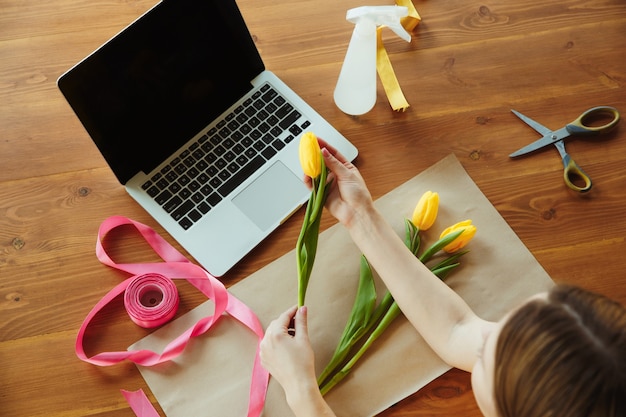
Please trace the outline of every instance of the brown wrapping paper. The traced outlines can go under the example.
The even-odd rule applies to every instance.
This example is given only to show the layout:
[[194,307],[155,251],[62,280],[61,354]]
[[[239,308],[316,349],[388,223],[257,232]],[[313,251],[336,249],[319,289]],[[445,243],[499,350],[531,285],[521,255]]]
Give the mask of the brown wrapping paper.
[[[461,258],[461,264],[446,281],[483,318],[495,320],[531,295],[548,289],[554,284],[540,265],[466,173],[453,154],[376,201],[377,207],[400,235],[404,237],[404,219],[409,218],[420,196],[429,189],[440,194],[439,216],[434,226],[422,234],[424,247],[434,242],[444,228],[462,220],[471,219],[479,231],[468,247],[470,252]],[[224,316],[213,330],[191,342],[183,354],[174,360],[154,367],[138,367],[168,417],[231,416],[246,416],[250,377],[256,345],[256,337],[233,318]],[[373,416],[418,390],[449,369],[426,344],[404,317],[400,316],[360,361],[345,380],[325,397],[338,416]],[[309,286],[306,303],[309,309],[309,331],[316,357],[318,374],[331,357],[351,309],[358,281],[360,253],[342,225],[335,225],[321,234],[316,262]],[[255,311],[264,326],[297,301],[296,259],[293,250],[228,290]],[[136,343],[132,348],[147,348],[159,351],[171,340],[203,316],[212,313],[213,303],[208,301],[192,311]],[[271,379],[263,417],[281,417],[293,415],[286,403],[281,386]],[[377,289],[381,295],[386,290],[377,277]]]

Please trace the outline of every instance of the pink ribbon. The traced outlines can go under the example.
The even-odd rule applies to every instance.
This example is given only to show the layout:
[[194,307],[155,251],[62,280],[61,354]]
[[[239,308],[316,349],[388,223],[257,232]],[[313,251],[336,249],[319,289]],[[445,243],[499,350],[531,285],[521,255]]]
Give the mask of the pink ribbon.
[[[259,354],[259,345],[264,333],[259,320],[250,308],[229,293],[221,282],[202,268],[192,263],[148,226],[121,216],[114,216],[105,220],[100,226],[96,248],[96,256],[104,264],[134,275],[116,286],[95,305],[83,322],[77,336],[76,345],[76,354],[83,361],[101,366],[114,365],[126,359],[143,366],[152,366],[172,359],[182,353],[190,338],[204,334],[216,323],[223,314],[227,313],[246,326],[258,336],[257,349],[253,368],[247,417],[259,417],[264,406],[269,378],[268,372],[261,366]],[[128,290],[129,285],[136,284],[138,280],[157,276],[168,279],[185,279],[215,303],[214,314],[203,318],[168,344],[161,353],[146,350],[103,352],[88,358],[83,347],[83,342],[86,329],[97,312],[119,295]],[[102,241],[109,232],[119,226],[132,225],[164,261],[155,263],[117,264],[109,257],[102,245]],[[136,401],[142,405],[133,409],[138,417],[152,417],[158,415],[141,390],[136,394],[144,398]],[[163,294],[164,298],[173,295],[164,287],[153,283],[148,289]],[[136,302],[144,307],[152,302],[141,302],[141,296],[131,294],[131,298],[135,297]],[[145,318],[140,317],[132,320],[142,325]],[[167,316],[151,321],[162,324]],[[147,410],[149,404],[150,410],[137,412],[137,410]]]

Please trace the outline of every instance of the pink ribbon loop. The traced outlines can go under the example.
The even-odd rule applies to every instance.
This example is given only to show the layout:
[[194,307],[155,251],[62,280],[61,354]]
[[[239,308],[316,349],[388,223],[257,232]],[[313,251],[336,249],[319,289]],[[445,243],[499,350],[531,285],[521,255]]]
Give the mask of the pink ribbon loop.
[[[229,293],[221,282],[201,267],[192,263],[151,228],[143,224],[121,216],[114,216],[105,220],[100,226],[96,248],[96,254],[101,263],[133,275],[109,291],[93,308],[86,317],[78,332],[75,349],[78,357],[83,361],[101,366],[110,366],[127,359],[141,366],[155,365],[172,359],[182,353],[190,338],[204,334],[216,323],[223,314],[227,313],[244,325],[257,335],[258,341],[250,388],[250,397],[247,417],[259,417],[264,407],[269,375],[260,363],[259,345],[265,333],[255,313],[241,301]],[[215,303],[213,315],[204,317],[168,344],[161,353],[145,350],[108,352],[102,352],[90,357],[84,352],[84,340],[86,329],[96,314],[105,306],[118,296],[124,293],[126,309],[134,323],[149,328],[159,326],[170,320],[175,315],[178,304],[178,295],[173,279],[185,279]],[[114,229],[128,224],[135,228],[164,262],[151,263],[119,264],[111,259],[101,243],[106,235]],[[145,417],[158,415],[151,406],[151,411],[136,415]]]

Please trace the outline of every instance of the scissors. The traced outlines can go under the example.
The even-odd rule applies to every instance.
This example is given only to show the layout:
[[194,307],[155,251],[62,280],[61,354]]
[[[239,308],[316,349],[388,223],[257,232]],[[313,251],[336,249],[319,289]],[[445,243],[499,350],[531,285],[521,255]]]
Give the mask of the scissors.
[[[577,118],[563,127],[554,131],[547,128],[528,117],[514,110],[511,111],[523,121],[544,136],[534,142],[516,151],[508,156],[512,158],[527,154],[536,150],[552,144],[557,148],[562,159],[564,167],[564,180],[567,186],[573,190],[583,193],[589,191],[592,186],[592,182],[590,178],[568,154],[565,149],[564,140],[571,136],[592,136],[607,132],[616,126],[620,118],[620,114],[616,108],[608,106],[600,106],[589,109],[584,112]],[[605,124],[600,126],[594,126],[589,124],[595,120],[605,120],[608,116],[612,119]],[[582,187],[576,184],[584,184]]]

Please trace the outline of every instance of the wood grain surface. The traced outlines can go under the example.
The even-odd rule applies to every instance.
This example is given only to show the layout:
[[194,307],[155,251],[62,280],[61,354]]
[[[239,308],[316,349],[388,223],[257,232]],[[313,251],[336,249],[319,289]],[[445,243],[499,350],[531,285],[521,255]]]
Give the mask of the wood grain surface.
[[[594,180],[594,190],[582,196],[565,188],[558,151],[548,148],[516,161],[507,155],[539,136],[510,113],[513,108],[555,130],[592,106],[611,105],[626,113],[626,4],[621,0],[414,0],[423,20],[407,44],[387,30],[384,41],[410,107],[405,113],[392,112],[379,84],[378,101],[372,112],[356,118],[345,115],[333,104],[332,93],[354,25],[345,21],[345,10],[370,3],[353,0],[238,0],[239,5],[265,63],[361,150],[356,162],[376,199],[453,152],[480,188],[555,281],[573,283],[626,302],[625,260],[626,246],[626,125],[601,138],[569,140],[566,149]],[[153,403],[157,403],[133,364],[126,363],[104,369],[81,362],[74,354],[75,335],[88,310],[124,276],[99,264],[93,251],[99,222],[112,215],[124,215],[151,226],[179,247],[123,190],[56,87],[57,77],[155,4],[153,0],[0,0],[0,413],[4,416],[83,416],[120,417],[133,415],[118,389],[145,389]],[[469,374],[454,369],[380,415],[386,417],[480,415],[471,392]],[[300,210],[223,278],[227,286],[235,283],[293,248],[303,216]],[[90,332],[89,350],[122,349],[148,332],[130,323],[118,302],[101,312]],[[110,238],[118,260],[135,261],[153,256],[133,235],[121,232]],[[202,295],[181,284],[181,314],[204,301]],[[335,223],[330,216],[324,216],[322,230]]]

